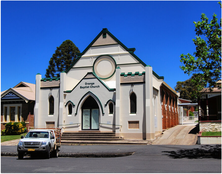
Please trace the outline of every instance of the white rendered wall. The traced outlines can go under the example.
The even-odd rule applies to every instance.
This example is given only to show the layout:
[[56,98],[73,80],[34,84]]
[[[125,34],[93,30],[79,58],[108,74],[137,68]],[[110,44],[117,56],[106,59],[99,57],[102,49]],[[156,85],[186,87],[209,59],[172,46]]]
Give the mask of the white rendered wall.
[[75,69],[71,69],[66,75],[66,89],[64,90],[72,90],[79,82],[88,72],[92,72],[92,68],[79,68]]
[[[105,45],[107,46],[102,46],[92,47],[84,54],[74,66],[67,74],[66,81],[66,89],[64,90],[70,90],[74,88],[78,83],[87,73],[88,72],[93,72],[93,65],[95,61],[99,56],[104,55],[110,55],[115,61],[117,66],[121,68],[121,72],[126,72],[124,73],[131,72],[138,72],[143,73],[141,72],[145,71],[144,66],[139,63],[139,61],[126,51],[119,45]],[[103,80],[109,88],[114,88],[115,86],[115,73],[110,79],[104,80]]]
[[[89,90],[92,97],[96,96],[95,99],[99,107],[100,113],[99,119],[99,123],[101,123],[99,130],[102,131],[112,131],[113,129],[112,125],[113,123],[113,116],[115,115],[109,115],[108,110],[109,112],[108,105],[106,107],[105,105],[109,99],[110,101],[110,99],[115,101],[115,93],[112,91],[110,91],[102,84],[96,79],[83,79],[76,87],[71,93],[66,93],[66,98],[65,96],[64,104],[66,105],[68,101],[71,101],[75,105],[72,110],[72,115],[68,115],[68,105],[64,108],[65,114],[63,118],[63,124],[75,124],[77,125],[72,128],[66,129],[69,131],[78,131],[82,129],[81,125],[82,123],[82,106],[89,95],[85,95],[89,92]],[[98,86],[99,84],[99,88],[87,88],[83,89],[79,87],[81,86],[85,86],[85,83],[94,83],[94,86]],[[103,109],[104,115],[102,112]]]
[[89,48],[89,50],[81,57],[90,56],[95,56],[97,57],[98,55],[107,54],[105,55],[109,54],[107,55],[112,54],[112,55],[121,54],[128,54],[126,53],[130,54],[119,45],[117,44],[115,45],[110,45],[98,46]]
[[[57,122],[59,114],[59,89],[57,88],[54,88],[50,89],[41,89],[40,98],[40,103],[39,103],[41,110],[39,110],[39,115],[38,124],[36,125],[38,128],[42,128],[46,127],[46,122],[53,122],[55,123],[55,127],[57,127]],[[54,113],[53,115],[49,115],[49,97],[52,96],[54,97]]]
[[[120,124],[122,125],[121,132],[124,137],[124,138],[141,139],[143,138],[143,131],[144,109],[144,84],[133,84],[135,85],[127,84],[122,84],[120,87],[120,109],[121,107],[120,114]],[[137,113],[135,114],[130,114],[130,95],[133,91],[136,95],[137,99]],[[139,129],[129,129],[128,123],[130,122],[128,121],[139,121]]]

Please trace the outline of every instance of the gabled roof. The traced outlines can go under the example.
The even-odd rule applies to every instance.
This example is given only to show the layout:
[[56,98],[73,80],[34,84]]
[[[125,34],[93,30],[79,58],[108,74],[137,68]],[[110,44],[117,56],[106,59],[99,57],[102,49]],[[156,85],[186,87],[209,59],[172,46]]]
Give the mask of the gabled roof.
[[90,47],[92,47],[94,43],[98,40],[101,35],[104,37],[106,37],[107,33],[114,41],[115,43],[120,45],[127,51],[137,60],[145,67],[146,65],[143,61],[134,54],[135,48],[128,48],[121,42],[111,33],[109,32],[107,28],[103,28],[103,29],[95,38],[86,48],[82,53],[78,53],[78,57],[77,58],[66,71],[67,74],[73,66],[78,62],[82,55],[83,55],[88,51]]
[[191,103],[193,101],[191,100],[181,98],[179,98],[179,101],[182,103]]
[[197,106],[199,104],[197,103],[182,103],[178,104],[178,106]]
[[221,88],[217,87],[219,88],[216,87],[211,89],[209,88],[204,88],[199,92],[202,93],[221,93]]
[[30,100],[35,101],[35,84],[25,82],[21,82],[19,83],[14,87],[2,92],[1,95],[1,99],[5,97],[6,95],[10,93],[10,94],[12,93],[16,96],[26,101],[26,102]]
[[164,85],[166,87],[177,96],[178,96],[177,92],[172,88],[165,82],[163,80],[162,85]]

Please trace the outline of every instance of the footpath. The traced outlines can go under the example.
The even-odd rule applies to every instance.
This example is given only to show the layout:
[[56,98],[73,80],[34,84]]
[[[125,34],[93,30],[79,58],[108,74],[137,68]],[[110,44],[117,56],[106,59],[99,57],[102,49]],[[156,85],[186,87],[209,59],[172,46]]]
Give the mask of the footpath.
[[188,124],[186,125],[178,125],[169,129],[168,129],[164,131],[162,136],[161,137],[157,139],[152,142],[152,145],[195,145],[197,141],[197,133],[200,131],[196,131],[197,128],[196,124]]

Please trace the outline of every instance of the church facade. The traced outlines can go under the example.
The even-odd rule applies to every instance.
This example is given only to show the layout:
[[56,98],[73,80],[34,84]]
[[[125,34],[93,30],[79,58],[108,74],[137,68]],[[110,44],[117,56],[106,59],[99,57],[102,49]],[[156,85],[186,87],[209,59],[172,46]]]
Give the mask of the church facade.
[[60,77],[51,79],[49,78],[42,78],[41,74],[36,74],[36,97],[34,113],[35,113],[35,128],[41,128],[60,127],[64,132],[68,131],[77,132],[86,131],[115,132],[116,136],[121,136],[127,139],[145,139],[150,140],[155,138],[155,136],[161,133],[163,129],[177,125],[178,123],[177,103],[178,97],[175,91],[164,82],[163,76],[159,76],[153,71],[151,66],[147,65],[134,54],[135,48],[128,48],[122,43],[111,33],[105,27],[80,55],[79,53],[77,60],[73,62],[71,67],[65,72],[61,72]]

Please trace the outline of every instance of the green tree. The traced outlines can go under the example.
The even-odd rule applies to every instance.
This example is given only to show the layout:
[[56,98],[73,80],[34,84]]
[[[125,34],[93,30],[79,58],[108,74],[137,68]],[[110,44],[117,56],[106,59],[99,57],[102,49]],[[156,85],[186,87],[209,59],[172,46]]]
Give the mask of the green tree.
[[[196,74],[194,75],[189,79],[185,81],[178,81],[176,86],[175,89],[178,92],[180,92],[180,98],[186,99],[188,100],[192,100],[192,102],[197,102],[198,90],[196,86],[196,85],[191,81],[197,77],[194,76],[198,76]],[[202,89],[204,85],[203,84],[199,86],[201,86]]]
[[[180,58],[180,62],[185,65],[180,67],[187,75],[193,74],[197,74],[190,80],[199,92],[203,87],[209,87],[210,89],[214,87],[217,81],[221,79],[221,19],[219,24],[215,13],[212,19],[209,23],[206,14],[201,14],[201,21],[194,22],[195,26],[196,37],[193,41],[196,47],[196,51],[194,52],[193,56],[188,53],[187,55],[181,54]],[[196,96],[197,98],[198,93],[197,91]]]
[[60,72],[65,71],[69,68],[73,61],[76,60],[77,56],[77,52],[78,54],[80,52],[78,48],[71,40],[66,40],[58,47],[57,48],[55,52],[51,58],[49,62],[48,70],[47,68],[46,71],[46,75],[45,73],[46,78],[60,77]]

